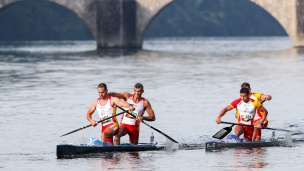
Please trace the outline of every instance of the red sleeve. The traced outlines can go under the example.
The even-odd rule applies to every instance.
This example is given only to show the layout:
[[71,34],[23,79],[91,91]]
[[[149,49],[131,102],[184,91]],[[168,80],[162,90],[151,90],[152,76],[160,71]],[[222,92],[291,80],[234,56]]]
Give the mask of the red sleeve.
[[236,106],[243,100],[240,98],[238,99],[237,99],[230,103],[230,105],[234,108],[238,107]]

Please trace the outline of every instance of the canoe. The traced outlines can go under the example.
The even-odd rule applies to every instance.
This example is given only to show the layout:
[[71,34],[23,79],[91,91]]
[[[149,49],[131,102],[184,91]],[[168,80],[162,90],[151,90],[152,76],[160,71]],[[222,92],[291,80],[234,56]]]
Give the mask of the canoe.
[[244,141],[243,139],[239,138],[234,135],[228,135],[227,137],[221,140],[217,140],[207,141],[205,144],[205,149],[206,151],[210,151],[219,150],[225,148],[248,148],[265,147],[282,146],[284,142],[284,139],[274,138],[270,138],[269,140],[263,139],[260,141]]
[[140,143],[137,145],[131,145],[128,143],[124,143],[116,146],[111,143],[103,143],[98,140],[95,140],[94,143],[73,143],[61,144],[57,145],[57,151],[56,149],[57,158],[61,159],[62,158],[86,157],[98,154],[98,153],[115,152],[127,152],[148,151],[163,150],[165,149],[165,145],[160,145],[156,143],[158,142],[150,143]]

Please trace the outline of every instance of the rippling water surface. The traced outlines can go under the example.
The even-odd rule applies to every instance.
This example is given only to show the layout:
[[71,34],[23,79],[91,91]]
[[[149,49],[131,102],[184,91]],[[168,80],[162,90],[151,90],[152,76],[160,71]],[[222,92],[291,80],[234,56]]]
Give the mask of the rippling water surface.
[[[97,96],[96,86],[103,81],[108,85],[109,91],[127,91],[132,92],[134,83],[141,82],[145,87],[144,97],[150,100],[155,112],[157,121],[149,123],[181,143],[202,143],[211,139],[212,135],[227,125],[216,125],[215,120],[221,109],[238,97],[241,83],[245,81],[250,83],[253,91],[260,91],[273,96],[273,100],[266,102],[265,106],[269,112],[269,127],[287,129],[300,133],[304,130],[304,119],[301,109],[303,104],[300,98],[304,96],[304,54],[302,49],[293,49],[289,37],[266,37],[262,38],[186,38],[156,39],[146,40],[144,44],[144,50],[129,52],[125,51],[95,51],[95,42],[91,41],[47,42],[0,42],[0,127],[1,133],[0,170],[123,170],[284,170],[303,170],[304,166],[302,159],[304,153],[303,140],[303,134],[291,136],[294,140],[293,147],[279,147],[248,149],[229,149],[216,152],[206,153],[204,149],[148,152],[122,153],[110,153],[91,158],[81,158],[66,160],[56,159],[56,145],[65,142],[85,142],[88,137],[100,137],[99,128],[89,128],[64,137],[58,136],[89,124],[85,117],[88,108]],[[142,124],[140,136],[140,142],[148,142],[152,131],[155,136],[155,140],[161,143],[166,143],[166,138]],[[234,122],[234,112],[228,112],[222,119],[229,122]],[[263,130],[263,137],[268,139],[271,135],[271,131]],[[285,132],[276,132],[277,136],[285,137]],[[122,141],[127,142],[128,138],[123,136]],[[97,120],[97,113],[93,116]]]

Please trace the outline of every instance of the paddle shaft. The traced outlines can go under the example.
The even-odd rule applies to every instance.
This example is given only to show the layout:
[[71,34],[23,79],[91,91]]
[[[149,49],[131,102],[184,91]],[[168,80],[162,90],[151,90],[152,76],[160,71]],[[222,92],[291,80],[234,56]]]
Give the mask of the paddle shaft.
[[176,143],[179,143],[177,141],[167,135],[161,131],[150,125],[143,121],[141,122],[143,123],[149,127],[153,129],[166,137],[172,141]]
[[[237,123],[227,122],[221,121],[221,123],[228,124],[238,125],[242,126],[255,127],[252,125],[239,124]],[[289,130],[282,129],[272,128],[266,127],[262,127],[262,129],[279,130],[278,131],[292,132]]]
[[[93,125],[91,124],[83,127],[70,132],[60,136],[60,137],[65,136],[70,134],[81,130],[89,127]],[[120,115],[124,113],[125,112],[121,112],[117,114],[116,114],[113,116],[103,119],[98,121],[97,124],[104,121],[109,119]]]
[[[176,143],[179,143],[177,141],[172,138],[161,131],[150,125],[143,121],[141,122],[143,123],[152,129],[158,132],[172,141]],[[135,118],[136,118],[136,116],[130,112],[126,110],[121,107],[117,106],[119,108],[125,112],[129,114]]]

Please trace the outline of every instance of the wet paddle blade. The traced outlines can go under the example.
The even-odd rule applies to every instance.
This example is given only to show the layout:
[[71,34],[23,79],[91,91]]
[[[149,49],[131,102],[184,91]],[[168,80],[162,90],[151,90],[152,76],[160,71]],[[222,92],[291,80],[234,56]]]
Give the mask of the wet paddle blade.
[[232,129],[232,125],[231,127],[226,127],[217,132],[214,136],[213,134],[213,138],[220,139],[222,139],[230,133]]

